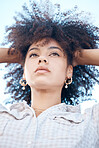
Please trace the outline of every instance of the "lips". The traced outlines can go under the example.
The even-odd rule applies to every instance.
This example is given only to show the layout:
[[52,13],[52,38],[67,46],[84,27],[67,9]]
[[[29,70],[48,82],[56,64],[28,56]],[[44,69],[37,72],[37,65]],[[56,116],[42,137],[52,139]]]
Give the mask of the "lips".
[[50,70],[48,68],[42,66],[38,67],[35,71],[35,73],[38,72],[42,72],[40,73],[46,72],[50,72]]

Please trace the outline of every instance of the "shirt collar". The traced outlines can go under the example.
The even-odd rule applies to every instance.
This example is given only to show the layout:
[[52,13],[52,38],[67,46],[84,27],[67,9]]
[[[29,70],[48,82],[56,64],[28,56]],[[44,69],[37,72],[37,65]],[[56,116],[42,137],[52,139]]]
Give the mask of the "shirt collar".
[[[61,115],[62,117],[62,115],[69,120],[69,119],[71,120],[73,119],[78,122],[78,120],[81,121],[83,120],[79,117],[81,116],[77,116],[77,114],[81,114],[81,109],[80,105],[73,106],[71,105],[66,105],[65,103],[61,103],[50,107],[41,113],[38,117],[40,116],[41,117],[46,116],[48,114],[52,115],[50,116],[54,118],[56,116],[60,117],[58,116]],[[28,105],[26,101],[22,101],[24,102],[15,103],[10,106],[10,110],[8,111],[5,107],[1,107],[0,110],[0,112],[7,112],[12,116],[15,118],[20,120],[21,119],[25,118],[27,116],[36,117],[35,115],[35,111]],[[73,116],[76,115],[75,117]]]

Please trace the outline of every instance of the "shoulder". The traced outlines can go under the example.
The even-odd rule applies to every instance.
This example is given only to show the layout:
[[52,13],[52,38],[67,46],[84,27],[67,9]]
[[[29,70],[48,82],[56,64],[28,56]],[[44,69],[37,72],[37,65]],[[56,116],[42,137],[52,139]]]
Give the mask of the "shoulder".
[[28,106],[26,102],[27,101],[22,101],[24,102],[14,102],[14,103],[9,105],[9,109],[6,105],[0,104],[0,113],[3,112],[8,112],[13,110],[22,111],[27,107],[25,106]]
[[90,121],[94,124],[95,128],[96,126],[99,132],[99,103],[97,103],[95,104],[91,107],[85,110],[84,115],[86,115],[87,118],[91,120]]
[[33,115],[33,113],[31,109],[27,103],[25,102],[27,101],[22,101],[24,102],[19,102],[11,104],[9,108],[9,109],[4,106],[1,104],[0,105],[0,115],[4,117],[12,118],[12,117],[16,119],[20,119],[19,120],[24,118],[29,115]]
[[86,113],[90,113],[92,116],[97,117],[99,118],[99,103],[95,103],[92,107],[86,109],[85,112]]
[[98,123],[99,125],[99,103],[95,104],[92,108],[92,113],[94,118]]
[[2,104],[0,104],[0,113],[4,111],[5,111],[9,110]]

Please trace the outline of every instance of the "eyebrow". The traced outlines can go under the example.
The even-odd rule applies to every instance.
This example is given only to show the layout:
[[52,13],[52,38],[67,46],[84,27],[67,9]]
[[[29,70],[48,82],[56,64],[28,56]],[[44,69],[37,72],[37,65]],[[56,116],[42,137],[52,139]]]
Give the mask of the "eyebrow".
[[[57,49],[61,51],[62,52],[63,52],[61,48],[54,46],[52,46],[47,49]],[[29,51],[34,50],[41,50],[39,48],[33,47],[35,48],[30,48]]]
[[34,50],[39,50],[41,49],[34,47],[36,48],[30,48],[29,51]]
[[47,49],[59,49],[62,53],[62,49],[58,47],[52,46]]

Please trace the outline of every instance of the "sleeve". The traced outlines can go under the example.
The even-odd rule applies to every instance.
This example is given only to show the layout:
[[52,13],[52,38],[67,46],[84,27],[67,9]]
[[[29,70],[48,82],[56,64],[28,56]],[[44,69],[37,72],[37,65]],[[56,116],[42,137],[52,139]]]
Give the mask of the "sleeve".
[[6,115],[5,113],[7,112],[7,108],[5,108],[1,103],[0,106],[0,136],[4,135],[3,134],[9,119]]
[[99,103],[98,103],[96,104],[92,107],[93,118],[95,126],[96,124],[98,134],[99,136]]

